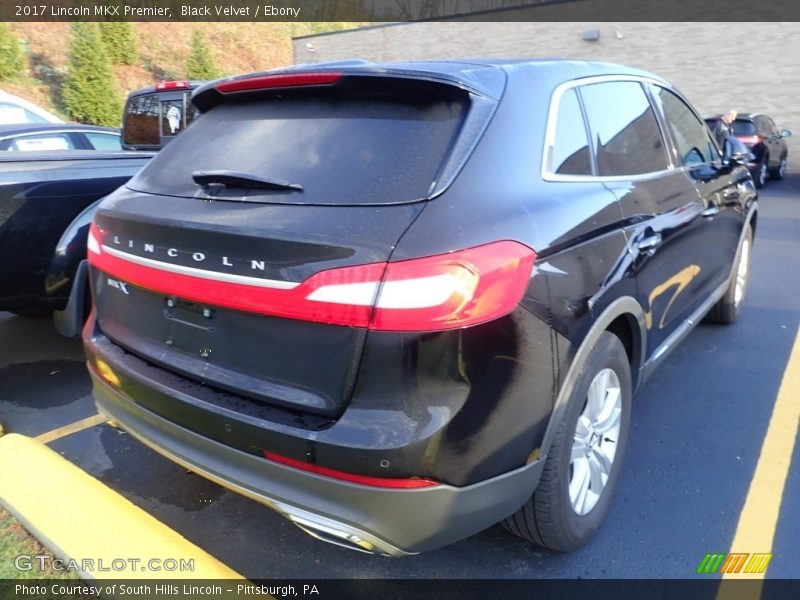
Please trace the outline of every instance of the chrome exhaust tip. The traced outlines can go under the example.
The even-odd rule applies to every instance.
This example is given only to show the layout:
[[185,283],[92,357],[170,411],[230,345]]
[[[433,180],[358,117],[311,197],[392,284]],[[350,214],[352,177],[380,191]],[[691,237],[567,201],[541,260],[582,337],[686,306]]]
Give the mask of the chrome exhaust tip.
[[270,506],[288,519],[307,534],[319,540],[342,547],[361,552],[392,557],[399,557],[414,554],[400,549],[385,541],[351,526],[307,511],[278,502],[272,501]]

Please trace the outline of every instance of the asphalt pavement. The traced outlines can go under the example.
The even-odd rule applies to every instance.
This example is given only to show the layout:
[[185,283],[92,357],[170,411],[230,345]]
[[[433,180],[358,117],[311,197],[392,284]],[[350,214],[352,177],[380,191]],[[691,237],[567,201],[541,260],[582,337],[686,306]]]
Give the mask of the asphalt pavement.
[[[589,545],[569,555],[545,551],[520,540],[496,526],[454,545],[423,555],[394,559],[357,553],[314,540],[265,507],[185,471],[105,423],[50,441],[49,446],[243,575],[254,578],[691,578],[706,552],[729,552],[800,322],[800,175],[781,182],[770,182],[761,195],[749,290],[740,322],[730,327],[701,324],[658,370],[634,399],[629,451],[610,514],[597,537]],[[31,319],[0,312],[0,421],[7,430],[34,436],[95,414],[79,341],[58,337],[47,318]],[[768,577],[800,578],[800,564],[793,557],[800,547],[800,445],[795,444],[781,506]],[[742,553],[769,551],[741,548]]]

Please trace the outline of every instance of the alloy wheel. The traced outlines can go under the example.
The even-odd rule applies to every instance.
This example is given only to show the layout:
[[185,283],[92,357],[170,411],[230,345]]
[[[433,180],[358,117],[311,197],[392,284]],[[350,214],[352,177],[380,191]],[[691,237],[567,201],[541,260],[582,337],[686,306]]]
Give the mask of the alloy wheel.
[[605,368],[596,374],[589,387],[585,406],[578,419],[572,445],[570,464],[569,496],[571,505],[575,513],[582,516],[587,514],[594,508],[601,496],[610,476],[617,450],[621,427],[622,397],[619,379],[615,371],[609,368]]
[[759,188],[765,185],[767,180],[768,172],[767,159],[766,161],[766,157],[762,162],[759,168],[758,177]]

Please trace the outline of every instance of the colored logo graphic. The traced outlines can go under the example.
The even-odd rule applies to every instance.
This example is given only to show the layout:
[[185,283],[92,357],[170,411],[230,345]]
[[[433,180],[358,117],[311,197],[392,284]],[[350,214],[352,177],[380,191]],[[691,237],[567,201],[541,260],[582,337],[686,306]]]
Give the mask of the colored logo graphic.
[[756,573],[760,574],[765,572],[772,558],[773,553],[745,553],[715,554],[707,553],[695,571],[699,574],[710,574],[721,573],[725,574],[746,573]]

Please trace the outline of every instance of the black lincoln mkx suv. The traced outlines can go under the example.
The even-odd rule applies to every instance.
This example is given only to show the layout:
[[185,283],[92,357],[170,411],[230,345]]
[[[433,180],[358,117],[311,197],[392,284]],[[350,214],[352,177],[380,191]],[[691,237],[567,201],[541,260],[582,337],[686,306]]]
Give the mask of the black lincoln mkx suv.
[[592,537],[608,509],[624,456],[633,394],[653,369],[704,315],[721,324],[736,320],[746,291],[757,204],[743,146],[730,138],[721,156],[700,117],[678,90],[654,75],[614,64],[544,61],[316,65],[223,79],[198,88],[191,97],[201,116],[121,189],[103,201],[91,229],[88,249],[95,308],[83,332],[98,409],[147,445],[191,470],[274,508],[315,537],[356,549],[395,555],[431,550],[499,522],[523,538],[560,550],[574,549]]

